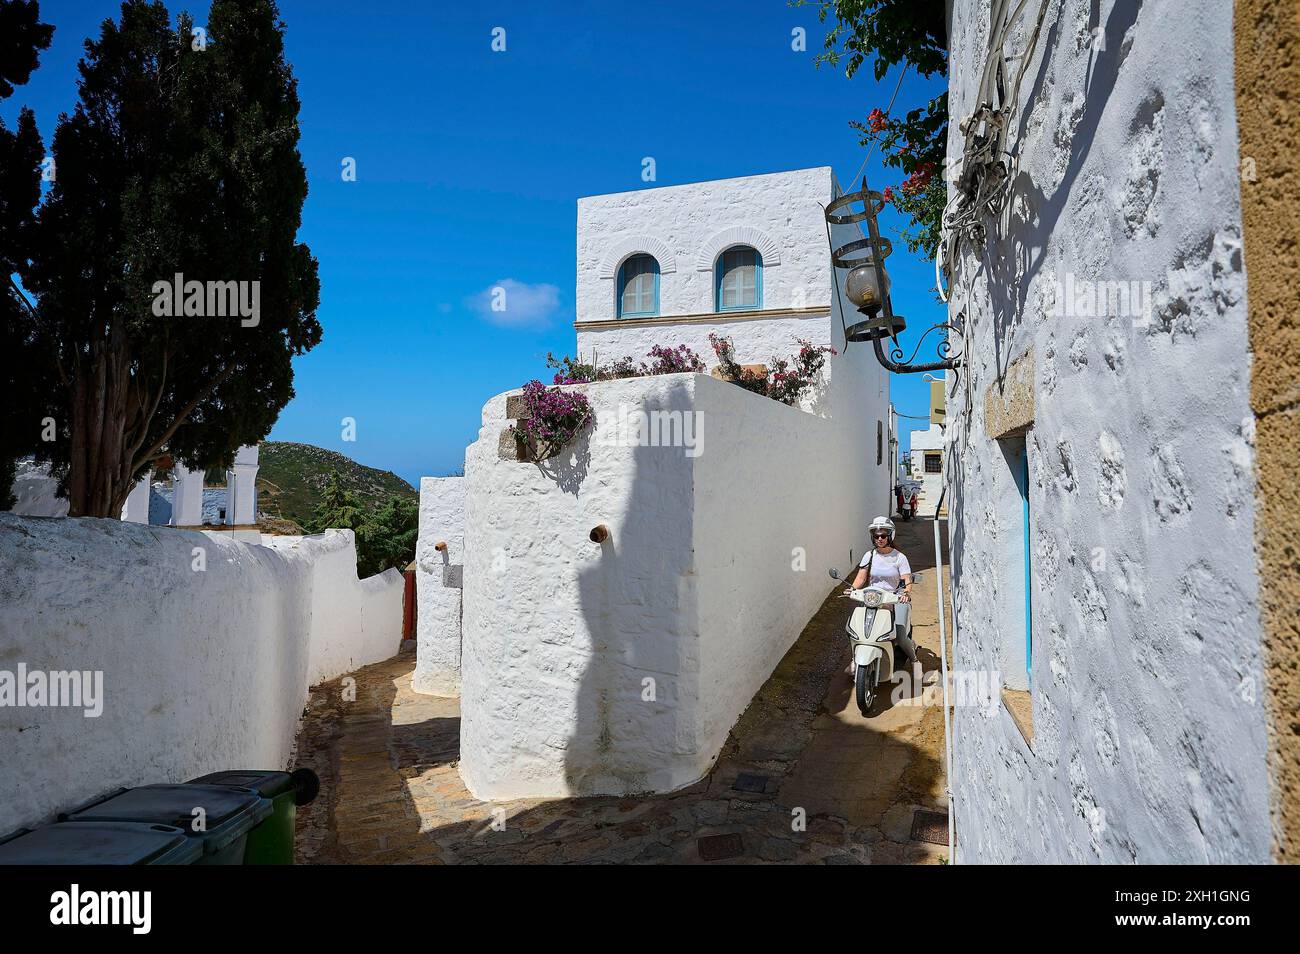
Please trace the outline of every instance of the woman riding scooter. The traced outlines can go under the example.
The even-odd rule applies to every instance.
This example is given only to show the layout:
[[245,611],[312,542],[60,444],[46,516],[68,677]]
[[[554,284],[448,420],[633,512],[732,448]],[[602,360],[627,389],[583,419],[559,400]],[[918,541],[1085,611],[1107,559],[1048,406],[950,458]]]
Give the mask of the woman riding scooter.
[[911,638],[909,625],[912,572],[909,561],[903,553],[892,546],[896,528],[893,522],[884,516],[877,516],[869,526],[873,547],[862,558],[859,571],[850,586],[854,589],[868,587],[899,594],[900,602],[894,605],[895,642],[903,651],[915,671],[920,667],[915,645]]

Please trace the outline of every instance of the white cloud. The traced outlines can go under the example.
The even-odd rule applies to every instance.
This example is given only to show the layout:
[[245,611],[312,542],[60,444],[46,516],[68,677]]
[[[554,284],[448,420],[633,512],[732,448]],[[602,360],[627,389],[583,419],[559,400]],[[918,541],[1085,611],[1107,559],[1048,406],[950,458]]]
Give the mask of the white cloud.
[[482,292],[469,297],[465,304],[482,318],[496,325],[512,327],[546,325],[560,309],[560,293],[557,286],[545,283],[529,284],[509,278],[496,281]]

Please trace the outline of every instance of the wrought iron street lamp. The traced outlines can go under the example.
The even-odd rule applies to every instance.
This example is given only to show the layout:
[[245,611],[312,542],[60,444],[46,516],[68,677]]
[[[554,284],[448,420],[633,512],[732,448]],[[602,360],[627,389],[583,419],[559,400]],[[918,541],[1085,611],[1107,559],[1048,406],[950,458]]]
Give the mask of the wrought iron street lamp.
[[[864,319],[844,327],[846,342],[872,342],[878,362],[888,370],[899,373],[912,373],[941,370],[958,370],[962,356],[953,354],[948,333],[958,330],[946,322],[937,323],[925,331],[911,356],[905,362],[897,337],[906,327],[906,320],[893,312],[890,291],[890,281],[882,261],[892,253],[892,243],[880,235],[877,216],[887,202],[881,193],[869,190],[864,176],[861,190],[835,199],[824,209],[833,267],[847,270],[844,294]],[[848,242],[838,248],[834,246],[831,227],[866,222],[867,237]],[[938,329],[942,336],[935,349],[940,360],[916,364],[912,363],[925,339]],[[887,338],[892,340],[891,352],[886,355],[882,341]],[[853,206],[860,202],[863,207],[855,212]]]

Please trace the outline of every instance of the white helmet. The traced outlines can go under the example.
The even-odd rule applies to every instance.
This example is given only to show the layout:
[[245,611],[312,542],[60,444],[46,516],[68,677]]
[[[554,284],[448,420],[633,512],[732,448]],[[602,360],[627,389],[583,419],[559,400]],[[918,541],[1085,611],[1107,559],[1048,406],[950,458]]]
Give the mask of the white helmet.
[[895,526],[892,520],[884,516],[878,516],[872,520],[869,526],[869,534],[877,530],[882,529],[888,532],[891,543],[895,534]]

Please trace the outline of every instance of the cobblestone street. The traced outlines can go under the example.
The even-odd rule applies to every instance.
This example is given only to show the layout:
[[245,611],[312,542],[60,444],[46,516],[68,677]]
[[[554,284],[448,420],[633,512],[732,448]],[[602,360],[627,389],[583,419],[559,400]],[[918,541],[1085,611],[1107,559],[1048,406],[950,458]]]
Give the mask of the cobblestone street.
[[[322,779],[321,796],[298,815],[298,863],[532,863],[919,863],[943,861],[947,846],[912,839],[915,810],[944,811],[943,722],[938,685],[896,703],[882,690],[869,717],[862,718],[854,702],[843,627],[852,605],[837,585],[738,722],[710,775],[688,788],[666,795],[482,802],[469,795],[458,774],[459,702],[411,692],[412,650],[314,688],[299,737],[297,764],[313,767]],[[898,545],[924,577],[914,590],[914,634],[926,672],[940,668],[931,522],[899,523]],[[344,701],[347,679],[355,679],[355,701]]]

